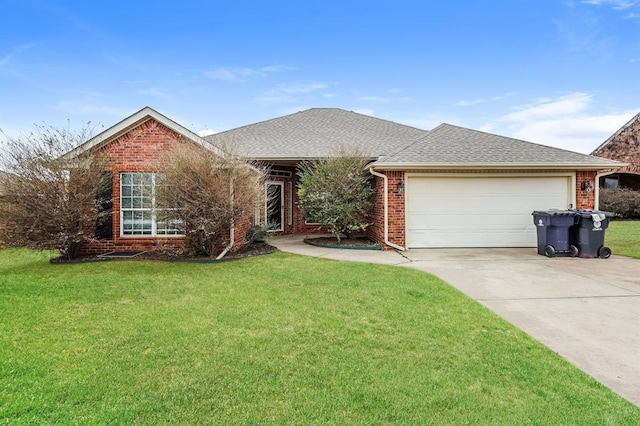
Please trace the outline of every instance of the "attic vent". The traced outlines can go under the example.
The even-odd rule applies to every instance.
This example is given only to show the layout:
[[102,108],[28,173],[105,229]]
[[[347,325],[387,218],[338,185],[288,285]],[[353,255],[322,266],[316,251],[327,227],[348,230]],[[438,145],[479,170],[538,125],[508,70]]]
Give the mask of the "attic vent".
[[271,170],[270,172],[270,176],[285,177],[289,178],[290,177],[292,176],[292,172],[288,171],[280,170]]

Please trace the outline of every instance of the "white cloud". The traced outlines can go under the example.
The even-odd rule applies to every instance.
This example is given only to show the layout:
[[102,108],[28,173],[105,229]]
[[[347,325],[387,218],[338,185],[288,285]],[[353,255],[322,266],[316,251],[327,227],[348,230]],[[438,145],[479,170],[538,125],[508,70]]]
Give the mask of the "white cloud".
[[358,98],[358,100],[363,101],[379,103],[402,102],[408,101],[412,98],[406,97],[399,97],[379,96],[363,96]]
[[584,153],[589,153],[621,127],[636,114],[638,110],[631,110],[608,113],[591,112],[592,108],[593,95],[586,93],[579,92],[553,98],[539,99],[528,105],[517,107],[517,110],[481,127],[480,130],[496,133],[533,142]]
[[471,100],[462,100],[455,103],[455,106],[471,106],[484,103],[495,102],[503,100],[508,98],[519,94],[516,92],[507,92],[507,93],[489,98],[478,98]]
[[588,107],[591,101],[592,95],[580,92],[576,92],[571,94],[559,97],[555,99],[549,98],[542,98],[535,101],[531,104],[521,107],[517,107],[518,111],[507,115],[505,119],[509,121],[517,122],[528,121],[536,119],[541,119],[563,115],[573,114],[582,111]]
[[638,5],[639,1],[637,0],[583,0],[582,3],[586,4],[599,6],[604,5],[610,5],[613,9],[618,10],[624,10]]
[[0,56],[0,69],[6,65],[14,59],[18,55],[27,50],[31,48],[36,45],[33,42],[28,44],[20,45],[13,49],[13,51]]
[[167,99],[172,97],[167,93],[163,92],[159,89],[154,87],[149,87],[151,88],[139,90],[137,93],[141,95],[150,96],[158,98]]
[[254,98],[257,101],[263,103],[277,103],[294,102],[298,101],[298,97],[295,95],[301,95],[308,94],[326,89],[330,87],[328,84],[316,82],[312,82],[310,83],[293,83],[281,84],[269,90],[262,95]]
[[354,112],[369,116],[375,116],[374,111],[373,109],[361,108],[360,109],[356,109],[352,111]]
[[244,67],[236,68],[222,67],[209,71],[202,72],[204,76],[211,79],[227,81],[240,81],[256,77],[266,77],[272,74],[286,71],[292,69],[291,67],[280,65],[272,65],[256,68]]
[[116,107],[107,105],[99,101],[94,102],[85,100],[61,100],[50,106],[52,109],[64,112],[70,114],[80,114],[89,116],[100,115],[105,115],[119,117],[126,117],[135,112],[128,108]]
[[211,129],[205,129],[198,131],[197,134],[202,137],[204,137],[215,134],[217,132]]

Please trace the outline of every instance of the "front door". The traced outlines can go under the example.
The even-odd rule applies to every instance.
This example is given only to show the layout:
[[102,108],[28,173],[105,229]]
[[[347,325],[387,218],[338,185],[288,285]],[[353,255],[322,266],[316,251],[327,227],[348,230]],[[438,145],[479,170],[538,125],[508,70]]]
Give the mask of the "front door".
[[266,203],[265,207],[266,217],[266,223],[271,225],[271,231],[283,231],[283,222],[284,204],[283,189],[284,187],[283,182],[275,182],[266,182]]

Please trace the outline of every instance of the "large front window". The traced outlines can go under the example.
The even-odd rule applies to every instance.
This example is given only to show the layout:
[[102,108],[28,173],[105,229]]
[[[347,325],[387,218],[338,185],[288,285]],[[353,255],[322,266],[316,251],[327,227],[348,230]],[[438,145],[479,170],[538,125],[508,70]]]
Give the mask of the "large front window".
[[161,182],[161,175],[154,173],[121,173],[120,177],[121,187],[120,195],[121,215],[121,236],[156,236],[179,235],[184,234],[181,220],[165,218],[164,212],[170,209],[160,209],[157,204],[156,197],[156,188]]

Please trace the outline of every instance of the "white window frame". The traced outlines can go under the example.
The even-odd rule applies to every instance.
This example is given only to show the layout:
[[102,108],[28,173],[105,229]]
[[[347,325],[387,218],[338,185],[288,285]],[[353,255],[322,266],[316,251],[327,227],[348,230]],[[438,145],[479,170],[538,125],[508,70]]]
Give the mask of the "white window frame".
[[[156,173],[146,172],[120,172],[120,236],[126,238],[156,238],[160,237],[165,238],[180,237],[184,237],[184,233],[158,233],[158,224],[157,213],[159,210],[156,205]],[[123,208],[123,185],[123,175],[150,175],[151,179],[151,207],[133,207]],[[124,224],[125,212],[149,212],[151,223],[151,233],[125,233]],[[134,232],[135,230],[130,231]]]

